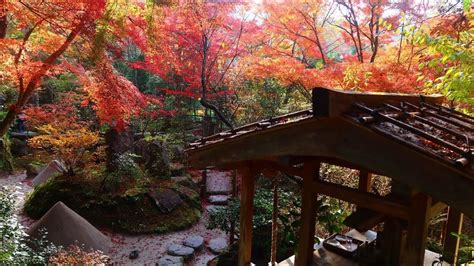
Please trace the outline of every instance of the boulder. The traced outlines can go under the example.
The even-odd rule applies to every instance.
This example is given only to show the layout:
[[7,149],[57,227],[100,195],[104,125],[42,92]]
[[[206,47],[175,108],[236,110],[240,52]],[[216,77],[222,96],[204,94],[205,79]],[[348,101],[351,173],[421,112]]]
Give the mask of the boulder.
[[176,256],[183,257],[185,261],[186,260],[191,259],[194,253],[194,249],[192,248],[177,244],[174,244],[168,247],[168,254],[172,256]]
[[27,178],[33,178],[37,176],[41,171],[43,169],[44,165],[42,166],[32,163],[28,163],[23,166],[25,168],[26,172]]
[[16,138],[11,138],[10,141],[10,149],[13,156],[18,157],[24,156],[28,154],[29,150],[26,142],[27,141]]
[[204,239],[202,236],[196,235],[194,235],[187,238],[183,241],[183,245],[194,249],[197,250],[201,249],[204,243]]
[[164,142],[156,140],[152,141],[147,141],[143,140],[138,143],[135,148],[135,153],[140,156],[139,162],[144,165],[148,172],[157,177],[170,177],[170,161],[167,150],[168,150],[166,145]]
[[185,182],[189,181],[189,177],[185,176],[173,176],[172,175],[171,180],[177,183],[187,183]]
[[220,254],[224,252],[227,248],[228,247],[227,240],[224,238],[216,238],[209,241],[208,247],[212,253],[216,254]]
[[209,196],[209,203],[216,205],[226,205],[228,202],[229,196],[225,195],[213,195]]
[[156,205],[160,210],[161,212],[166,213],[172,212],[174,210],[179,207],[183,204],[183,200],[180,197],[178,193],[173,190],[164,188],[160,188],[148,193],[148,197],[149,195],[154,201]]
[[156,265],[157,266],[184,266],[184,257],[165,255],[167,256],[165,256],[161,258],[160,259]]
[[170,171],[171,175],[176,176],[181,175],[185,175],[186,173],[186,167],[181,163],[171,163],[170,166]]
[[171,147],[172,157],[173,161],[178,162],[182,162],[185,160],[186,156],[185,150],[183,146],[177,145],[175,145]]

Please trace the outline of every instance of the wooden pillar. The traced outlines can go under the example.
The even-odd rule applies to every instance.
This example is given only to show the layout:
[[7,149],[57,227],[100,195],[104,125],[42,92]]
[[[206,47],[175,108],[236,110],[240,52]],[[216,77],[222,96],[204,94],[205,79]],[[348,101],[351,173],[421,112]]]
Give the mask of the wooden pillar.
[[245,169],[242,175],[241,194],[240,219],[240,230],[239,247],[239,251],[238,266],[245,266],[250,265],[251,261],[252,239],[253,198],[254,197],[255,183],[256,173],[254,169]]
[[314,178],[319,179],[320,163],[305,166],[303,177],[302,200],[302,206],[299,237],[299,241],[295,261],[295,266],[302,266],[311,265],[312,263],[314,248],[314,241],[316,217],[317,194],[313,192]]
[[271,247],[271,257],[270,261],[272,266],[276,266],[277,247],[278,231],[277,227],[278,219],[278,176],[275,176],[274,180],[273,181],[273,196],[272,217],[272,226]]
[[[234,171],[233,169],[231,178],[232,188],[232,199],[236,199],[235,198],[237,195],[237,186],[236,188],[237,173],[235,169]],[[235,239],[235,221],[233,218],[230,222],[229,242],[231,246],[234,243]]]
[[397,266],[400,265],[400,257],[402,246],[402,240],[403,236],[401,223],[398,219],[394,218],[387,218],[384,223],[383,236],[382,251],[384,255],[383,258],[383,265]]
[[427,233],[432,198],[422,193],[418,193],[412,197],[409,213],[408,229],[407,236],[407,243],[405,246],[404,258],[402,258],[402,265],[417,266],[423,265],[424,257],[425,253]]
[[369,192],[371,191],[372,179],[372,174],[365,170],[360,170],[359,173],[359,180],[358,187],[360,191]]
[[458,237],[451,235],[451,233],[460,234],[461,232],[463,220],[463,214],[455,209],[449,208],[448,218],[444,234],[443,256],[443,260],[451,264],[456,265],[457,262],[458,252],[460,241]]

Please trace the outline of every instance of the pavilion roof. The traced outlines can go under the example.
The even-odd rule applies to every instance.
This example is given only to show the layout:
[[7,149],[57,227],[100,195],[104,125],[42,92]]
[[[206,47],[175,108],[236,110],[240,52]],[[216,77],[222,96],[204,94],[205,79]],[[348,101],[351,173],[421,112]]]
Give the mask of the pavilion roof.
[[[441,201],[455,204],[474,215],[474,207],[463,208],[468,205],[474,205],[474,196],[468,195],[458,200],[448,194],[474,191],[474,166],[472,162],[474,147],[474,118],[442,105],[444,98],[439,95],[370,94],[349,92],[320,88],[315,88],[313,92],[313,108],[268,119],[246,125],[205,138],[191,144],[187,151],[191,164],[197,167],[212,166],[220,166],[233,163],[286,157],[305,156],[324,158],[335,158],[374,172],[389,176],[429,194]],[[439,184],[425,184],[436,182]]]

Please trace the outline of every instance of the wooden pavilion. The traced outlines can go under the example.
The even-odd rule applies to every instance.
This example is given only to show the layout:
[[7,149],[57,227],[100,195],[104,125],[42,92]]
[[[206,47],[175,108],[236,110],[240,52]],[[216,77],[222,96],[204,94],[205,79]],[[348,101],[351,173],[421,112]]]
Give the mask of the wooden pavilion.
[[[302,207],[300,237],[295,260],[296,265],[313,265],[313,245],[317,212],[316,199],[319,193],[358,205],[355,217],[360,210],[369,210],[370,214],[350,226],[366,230],[384,222],[384,265],[423,265],[427,235],[427,229],[430,218],[449,206],[449,212],[444,243],[444,260],[455,263],[459,241],[449,232],[460,232],[463,213],[474,218],[474,166],[473,162],[474,118],[441,105],[445,99],[441,96],[386,94],[367,94],[346,92],[316,87],[313,91],[313,108],[247,125],[201,139],[187,150],[191,165],[197,168],[212,166],[228,169],[238,169],[242,175],[239,253],[239,265],[249,265],[251,261],[252,223],[253,200],[256,175],[263,172],[281,172],[303,178],[302,195]],[[321,180],[319,173],[320,163],[328,163],[359,170],[359,188],[352,188]],[[370,192],[372,173],[392,178],[392,188],[390,195],[382,196]]]

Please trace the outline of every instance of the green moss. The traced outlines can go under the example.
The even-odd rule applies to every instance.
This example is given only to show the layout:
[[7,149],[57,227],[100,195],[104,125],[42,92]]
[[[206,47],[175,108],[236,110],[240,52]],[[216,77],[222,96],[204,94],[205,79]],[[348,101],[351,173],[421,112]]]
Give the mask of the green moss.
[[25,213],[33,218],[38,219],[57,202],[61,201],[95,225],[108,227],[114,230],[129,233],[162,233],[185,229],[198,221],[201,215],[201,210],[195,195],[180,185],[162,184],[152,184],[156,187],[166,187],[177,191],[184,200],[184,204],[170,213],[162,213],[151,199],[146,194],[150,189],[141,184],[128,189],[123,194],[109,194],[99,192],[97,184],[89,183],[72,178],[66,179],[59,177],[38,186],[28,197],[24,207]]

